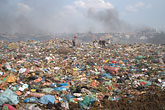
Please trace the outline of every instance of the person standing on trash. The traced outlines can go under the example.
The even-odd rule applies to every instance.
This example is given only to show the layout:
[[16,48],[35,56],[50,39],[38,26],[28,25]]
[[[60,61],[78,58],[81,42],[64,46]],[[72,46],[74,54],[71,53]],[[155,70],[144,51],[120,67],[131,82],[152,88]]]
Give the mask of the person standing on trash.
[[96,47],[97,40],[94,40],[93,43],[93,47]]
[[73,43],[73,47],[77,46],[76,45],[76,41],[77,37],[76,34],[73,38],[72,43]]
[[105,45],[106,41],[104,40],[99,40],[99,45],[102,45],[100,46],[105,47]]
[[72,42],[72,46],[75,47],[75,39],[73,39]]
[[73,40],[72,41],[72,46],[75,47],[76,45],[76,40],[77,36],[74,36]]
[[104,48],[106,43],[106,40],[105,42],[104,36],[102,36],[98,43],[102,48]]

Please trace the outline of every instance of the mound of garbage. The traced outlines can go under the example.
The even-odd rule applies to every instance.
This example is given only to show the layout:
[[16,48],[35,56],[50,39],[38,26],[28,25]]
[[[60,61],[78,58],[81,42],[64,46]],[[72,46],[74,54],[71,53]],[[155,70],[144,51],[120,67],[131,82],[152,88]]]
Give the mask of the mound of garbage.
[[107,44],[103,46],[100,44],[86,43],[82,43],[72,46],[72,41],[56,39],[53,39],[48,41],[29,41],[25,42],[21,41],[17,42],[10,42],[0,41],[0,109],[5,110],[43,110],[47,109],[60,110],[84,110],[88,109],[92,110],[101,109],[105,110],[108,109],[116,110],[127,109],[135,110],[139,109],[150,110],[165,110],[165,91],[164,93],[165,85],[165,45],[147,44]]

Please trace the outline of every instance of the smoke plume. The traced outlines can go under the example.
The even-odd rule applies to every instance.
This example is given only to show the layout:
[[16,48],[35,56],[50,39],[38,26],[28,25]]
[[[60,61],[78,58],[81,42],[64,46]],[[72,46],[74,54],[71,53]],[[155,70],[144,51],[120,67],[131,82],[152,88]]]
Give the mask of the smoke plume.
[[[128,24],[121,20],[118,13],[109,2],[105,2],[104,0],[77,0],[70,5],[65,5],[65,0],[60,0],[60,2],[57,0],[23,0],[19,1],[15,0],[0,0],[0,32],[7,33],[21,33],[25,34],[40,33],[67,33],[88,32],[114,32],[125,31],[130,30],[130,26]],[[70,1],[72,0],[67,0]]]
[[104,26],[103,27],[103,31],[108,32],[121,32],[125,31],[123,32],[130,30],[131,28],[131,26],[127,23],[123,21],[120,19],[117,11],[113,9],[109,9],[98,11],[96,11],[92,9],[88,9],[88,17],[94,20],[95,20],[96,23],[101,23],[100,25]]

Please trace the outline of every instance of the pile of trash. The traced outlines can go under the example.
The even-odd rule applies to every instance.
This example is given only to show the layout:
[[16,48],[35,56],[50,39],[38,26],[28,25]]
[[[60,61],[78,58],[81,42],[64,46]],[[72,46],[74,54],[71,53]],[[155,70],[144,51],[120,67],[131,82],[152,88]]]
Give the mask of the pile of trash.
[[[125,104],[124,108],[128,106],[133,108],[137,110],[140,103],[145,105],[141,109],[145,109],[145,106],[154,108],[165,109],[165,103],[163,103],[165,97],[164,93],[165,85],[165,45],[147,44],[106,44],[106,46],[101,46],[100,44],[86,43],[82,43],[72,46],[72,42],[68,40],[53,39],[51,40],[42,42],[33,40],[25,42],[21,41],[17,42],[10,42],[0,41],[0,109],[5,110],[37,110],[52,109],[61,110],[78,109],[82,110],[87,109],[108,109],[110,104],[112,109],[124,109],[122,105]],[[148,106],[152,101],[158,103]],[[136,102],[139,104],[132,104]]]

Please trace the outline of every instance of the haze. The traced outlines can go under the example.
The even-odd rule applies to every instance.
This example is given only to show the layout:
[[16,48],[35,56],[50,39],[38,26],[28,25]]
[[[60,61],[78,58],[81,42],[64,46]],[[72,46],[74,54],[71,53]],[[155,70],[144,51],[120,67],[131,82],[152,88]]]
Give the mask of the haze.
[[151,27],[155,28],[164,29],[164,24],[163,20],[165,17],[163,10],[163,6],[164,0],[145,0],[145,2],[137,0],[131,1],[133,0],[0,0],[0,33],[23,33],[27,34],[36,33],[74,33],[97,32],[128,32],[133,31],[140,27]]

